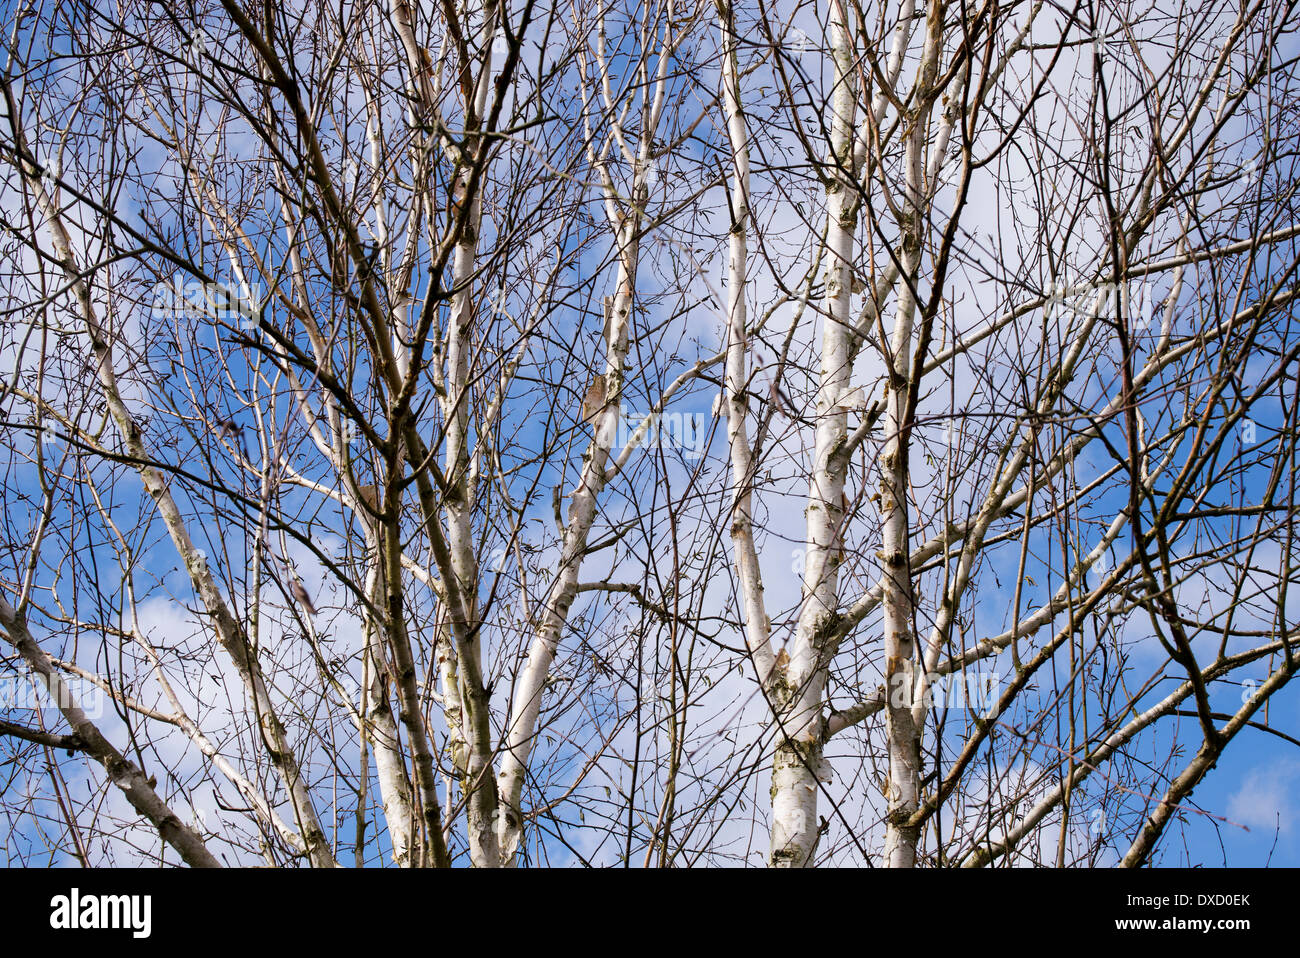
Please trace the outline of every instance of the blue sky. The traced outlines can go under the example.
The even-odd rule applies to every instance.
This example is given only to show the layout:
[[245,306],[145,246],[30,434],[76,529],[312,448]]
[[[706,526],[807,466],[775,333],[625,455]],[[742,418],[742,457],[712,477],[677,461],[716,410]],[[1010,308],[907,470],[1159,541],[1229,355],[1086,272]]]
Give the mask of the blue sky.
[[[503,556],[507,574],[498,593],[487,576],[480,584],[480,600],[498,599],[491,628],[492,667],[507,671],[525,636],[509,619],[515,595],[509,590],[519,575],[515,544],[526,553],[535,582],[542,582],[558,548],[552,521],[551,490],[556,484],[569,491],[576,485],[590,430],[577,421],[577,403],[593,372],[603,368],[604,354],[599,339],[602,299],[614,285],[613,255],[598,198],[587,183],[566,181],[567,199],[583,204],[595,222],[549,208],[547,180],[532,178],[511,198],[512,175],[535,177],[539,170],[521,147],[500,162],[509,169],[490,188],[522,205],[537,204],[544,215],[529,223],[528,238],[498,236],[495,218],[505,204],[489,212],[483,235],[482,313],[493,315],[494,345],[510,347],[531,315],[541,294],[539,349],[513,387],[499,431],[510,443],[503,460],[515,469],[510,478],[512,494],[523,507],[518,532],[481,520],[486,554]],[[188,380],[174,378],[151,393],[160,408],[150,420],[150,436],[168,460],[200,480],[177,484],[182,506],[204,516],[195,522],[196,537],[221,571],[237,607],[251,595],[250,530],[228,500],[213,509],[204,483],[221,480],[254,497],[246,476],[209,430],[195,424],[197,415],[230,417],[246,438],[255,435],[255,407],[289,437],[290,459],[303,476],[331,487],[338,481],[296,424],[297,416],[280,382],[276,399],[268,399],[267,365],[232,338],[235,331],[200,322],[181,323],[179,343],[168,337],[177,333],[151,311],[150,294],[166,271],[153,268],[124,275],[122,287],[139,300],[122,314],[130,317],[122,334],[158,372],[179,356],[192,374]],[[603,503],[602,534],[653,505],[650,521],[640,523],[628,543],[590,559],[582,577],[586,581],[636,572],[640,565],[659,587],[679,576],[690,586],[702,614],[713,613],[734,602],[725,527],[713,521],[727,493],[725,423],[712,417],[717,381],[700,380],[678,394],[668,409],[674,414],[707,417],[713,440],[703,460],[676,445],[634,453],[623,481],[610,489]],[[638,329],[645,334],[635,342],[628,406],[639,412],[685,369],[721,346],[718,309],[711,292],[724,284],[726,199],[716,187],[696,206],[695,219],[681,216],[682,241],[660,243],[652,232],[643,245],[643,267],[638,279]],[[1162,863],[1300,865],[1300,846],[1294,830],[1300,759],[1295,746],[1258,729],[1245,729],[1187,804],[1209,814],[1188,813],[1167,839]],[[140,556],[129,568],[149,619],[145,624],[172,645],[178,668],[201,657],[205,643],[190,612],[196,600],[160,522],[142,507],[139,483],[128,469],[91,462],[85,477],[113,493],[102,509],[119,528],[129,529]],[[761,121],[755,134],[761,159],[755,175],[757,204],[768,231],[750,291],[752,316],[776,301],[780,282],[794,282],[808,266],[810,234],[798,228],[804,215],[816,220],[820,211],[798,207],[818,199],[816,192],[785,192],[783,162],[800,156],[789,133]],[[785,631],[802,597],[793,556],[802,545],[808,439],[794,423],[777,421],[785,433],[777,441],[758,501],[763,523],[761,558],[773,621]],[[305,543],[310,542],[327,554],[346,539],[358,538],[350,516],[332,501],[297,487],[285,487],[279,506],[286,519],[283,548],[323,607],[330,610],[329,635],[354,682],[360,678],[356,655],[360,631],[344,591],[334,589],[331,577]],[[98,521],[78,522],[76,509],[97,516],[84,494],[46,549],[76,555],[82,571],[65,579],[56,560],[46,560],[38,577],[41,604],[49,611],[56,593],[65,604],[77,602],[83,618],[117,626],[124,616],[123,577],[115,540]],[[753,699],[753,685],[734,653],[741,640],[733,631],[698,641],[699,694],[704,718],[696,728],[701,768],[728,749],[720,736],[735,731],[741,746],[763,740],[764,704]],[[580,669],[587,657],[604,653],[595,640],[619,640],[620,661],[643,663],[646,676],[668,673],[661,633],[651,631],[642,613],[626,600],[593,592],[574,606],[575,621],[562,639],[563,663],[558,669]],[[638,692],[612,678],[579,702],[566,701],[557,713],[554,739],[539,741],[538,765],[548,770],[537,794],[543,797],[563,794],[601,737],[596,733],[630,711]],[[1143,736],[1134,748],[1125,791],[1116,792],[1103,814],[1102,832],[1114,837],[1097,862],[1109,865],[1108,855],[1125,850],[1146,791],[1159,793],[1176,742],[1185,749],[1196,745],[1197,721],[1190,717],[1163,724]],[[587,843],[584,816],[622,818],[618,790],[630,787],[630,775],[614,760],[578,788],[573,801],[555,812],[565,823],[554,837],[539,829],[540,852],[555,862],[579,855],[604,863],[618,860],[615,838]],[[651,205],[658,210],[694,191],[723,145],[716,123],[690,124],[702,107],[689,97],[696,83],[709,84],[712,67],[676,77],[669,86],[669,98],[682,97],[681,114],[670,117],[677,131],[690,128],[690,136],[671,157],[681,168],[666,168],[652,188]],[[955,390],[972,404],[956,417],[977,424],[980,416],[1002,417],[1006,412],[991,376],[1007,375],[1004,359],[1039,334],[1034,316],[954,365]],[[1019,540],[1012,539],[989,550],[975,591],[964,601],[970,640],[997,634],[1010,626]],[[870,775],[854,767],[853,747],[880,748],[877,725],[844,738],[838,776],[827,791],[842,801],[848,822],[874,838],[881,801]],[[283,639],[284,695],[290,711],[304,707],[294,727],[305,728],[314,714],[304,700],[317,680],[315,661],[292,643],[296,628],[280,591],[264,582],[262,598],[287,614],[265,628],[267,647]],[[1037,269],[1033,251],[1017,262],[1015,226],[1032,214],[989,189],[973,202],[971,215],[985,231],[994,231],[1008,250],[997,293],[1000,298],[1021,279],[1018,269]],[[20,445],[26,433],[17,432],[6,487],[23,495],[6,501],[6,520],[15,539],[37,522],[40,492],[36,469],[19,461],[32,447]],[[750,773],[719,759],[718,775],[735,777],[727,797],[756,803],[725,837],[748,850],[750,861],[762,860],[765,838],[738,837],[762,813],[767,788],[761,771]],[[81,667],[94,670],[111,669],[122,650],[115,639],[89,631],[78,634],[39,612],[32,615],[33,626],[74,649]],[[1053,531],[1034,535],[1020,601],[1037,608],[1059,584],[1060,546]],[[1137,681],[1160,666],[1161,654],[1140,614],[1116,623],[1102,641],[1110,655],[1121,650],[1133,657]],[[870,618],[849,642],[836,667],[870,691],[879,670],[879,624]],[[194,709],[222,720],[220,698],[240,699],[239,682],[227,668],[195,667],[195,686],[185,691]],[[855,577],[844,589],[847,602],[877,576],[872,525],[867,522],[847,534]],[[1116,479],[1093,496],[1082,511],[1084,545],[1094,542],[1102,525],[1126,503],[1127,489]],[[248,222],[267,230],[256,252],[274,264],[287,254],[283,234],[276,232],[272,191],[264,188],[248,211]],[[143,195],[126,191],[121,199],[124,218],[138,218],[142,209],[165,212],[153,225],[176,232],[175,242],[187,242],[186,229],[211,242],[201,224],[173,219],[168,207]],[[161,193],[180,190],[177,161],[152,145],[137,160],[146,174],[139,182]],[[1241,474],[1223,480],[1210,498],[1213,503],[1249,501],[1267,476],[1271,462],[1266,457]],[[970,274],[950,278],[955,294],[973,294],[955,314],[973,327],[998,311],[980,296],[980,280],[972,264]],[[1214,276],[1188,277],[1180,298],[1180,331],[1194,329],[1213,289]],[[178,793],[202,781],[201,763],[192,748],[170,741],[141,749],[153,761],[153,748],[183,769]],[[1300,693],[1291,687],[1274,696],[1267,718],[1274,727],[1300,738]],[[1114,362],[1089,380],[1076,384],[1075,399],[1094,412],[1115,390]],[[1027,756],[1039,774],[1060,761],[1055,713],[1038,733],[1043,743],[1028,748]],[[1273,442],[1283,404],[1275,397],[1265,397],[1250,410],[1259,445]],[[919,448],[912,463],[918,487],[940,477],[951,462],[942,453],[926,458]],[[323,316],[344,317],[326,276],[317,273],[309,293]],[[787,303],[776,312],[760,349],[771,361],[794,312]],[[1248,267],[1260,279],[1269,279],[1298,252],[1294,241],[1273,247],[1273,258]],[[341,140],[356,154],[363,128],[329,123],[331,158],[342,161]],[[793,340],[796,355],[814,372],[818,324],[811,322]],[[1098,442],[1080,462],[1080,483],[1115,464]],[[37,822],[23,818],[10,838],[11,847],[36,848],[43,840]],[[1224,682],[1211,686],[1211,703],[1229,712],[1240,702],[1241,686]],[[355,742],[335,746],[340,788],[355,787],[346,770],[355,766]],[[955,413],[942,389],[932,408],[937,418],[926,439],[932,445]],[[663,732],[658,728],[647,748],[656,755],[640,785],[662,772]],[[1159,409],[1154,401],[1147,407],[1149,429],[1167,427],[1181,408]],[[216,144],[232,164],[253,141],[236,135]],[[1075,704],[1095,717],[1107,689],[1091,686]],[[816,378],[793,372],[785,385],[791,394],[806,399]],[[635,43],[624,34],[611,61],[616,73],[630,63]],[[1290,329],[1259,342],[1264,367],[1271,362],[1265,350],[1295,342]],[[961,511],[982,491],[983,475],[959,485]],[[337,822],[341,845],[348,844],[355,825],[344,801]],[[143,391],[141,366],[122,358],[127,388]],[[1233,520],[1207,520],[1201,534],[1227,535],[1234,528]],[[357,394],[362,395],[369,369],[363,349],[355,365]],[[1213,566],[1186,587],[1189,593],[1216,585]],[[879,369],[867,355],[857,371],[867,389]],[[109,715],[104,729],[121,739],[131,736],[126,723]],[[556,260],[564,261],[557,292],[542,281]],[[951,718],[944,744],[949,754],[958,743],[959,716]],[[1080,653],[1102,660],[1091,630],[1085,631]],[[1124,449],[1124,435],[1117,420],[1105,429],[1114,449]],[[817,97],[814,53],[799,57],[800,66],[814,73],[807,87]],[[746,81],[762,92],[775,80],[769,68]],[[1073,839],[1082,842],[1094,820],[1087,816],[1071,826]],[[1149,705],[1168,690],[1168,682],[1156,685],[1136,704]],[[84,426],[100,412],[92,402],[72,417]],[[1059,676],[1069,673],[1069,650],[1063,648],[1053,664]],[[242,729],[230,728],[231,743],[241,737],[246,747],[254,744],[244,720]],[[635,737],[633,726],[619,729],[615,746],[622,749]],[[489,398],[497,364],[485,370],[482,402]],[[504,709],[509,689],[508,675],[495,690],[497,704]],[[669,501],[691,496],[681,516],[669,515]],[[1089,783],[1087,795],[1100,794],[1108,781],[1103,773]],[[1131,540],[1126,529],[1111,553],[1126,556]],[[850,689],[832,684],[836,706],[847,704]],[[922,586],[930,611],[935,607],[935,578]],[[1270,626],[1256,609],[1241,620],[1259,628]],[[409,292],[419,299],[429,282],[418,273]],[[89,787],[94,769],[78,773],[73,787]],[[1272,172],[1281,180],[1292,172],[1284,156]],[[381,836],[371,848],[371,856],[387,854],[387,838]],[[642,629],[645,648],[628,651],[637,629]],[[691,783],[697,798],[715,784],[707,780]],[[1281,553],[1262,549],[1258,561],[1265,566]],[[1095,237],[1084,232],[1074,240],[1082,252]],[[229,270],[217,262],[211,273],[229,282]],[[1031,703],[1045,700],[1046,672]],[[339,362],[349,359],[350,343],[338,343]],[[1006,653],[995,661],[1002,675],[1011,668]],[[971,785],[972,802],[987,783],[975,778]],[[810,21],[805,25],[815,44],[822,28]],[[1229,447],[1235,455],[1249,445],[1244,438]],[[1161,296],[1168,290],[1163,276],[1154,283]],[[346,731],[336,708],[328,718]],[[530,454],[545,446],[552,454],[535,458]],[[215,357],[224,352],[228,362],[219,370]],[[320,760],[320,771],[328,778],[329,759]],[[433,607],[427,594],[420,595],[423,610]],[[1196,647],[1212,648],[1213,640],[1205,636]],[[51,75],[29,81],[56,85]],[[879,234],[889,238],[893,229],[886,222]],[[571,95],[558,109],[573,109]],[[689,258],[681,248],[700,246]],[[632,861],[639,862],[644,851],[633,850]],[[82,238],[95,248],[89,228]],[[63,447],[55,441],[48,448],[57,454]],[[931,612],[921,611],[922,630]],[[1288,598],[1288,622],[1295,602]],[[1250,154],[1249,140],[1238,152]],[[1067,77],[1074,66],[1057,70]],[[512,320],[499,319],[498,307]],[[1024,716],[1007,716],[1013,725]],[[157,695],[147,680],[141,686]],[[724,727],[730,715],[736,728]],[[1245,125],[1236,134],[1250,136]],[[1267,593],[1256,604],[1265,608]],[[560,152],[564,143],[548,144]]]

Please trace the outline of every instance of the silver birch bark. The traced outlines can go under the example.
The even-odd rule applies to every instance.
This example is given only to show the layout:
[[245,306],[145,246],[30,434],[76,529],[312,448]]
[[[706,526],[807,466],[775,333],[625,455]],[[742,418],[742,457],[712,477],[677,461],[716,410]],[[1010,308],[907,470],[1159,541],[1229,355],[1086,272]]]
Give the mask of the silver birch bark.
[[843,560],[842,537],[844,490],[847,462],[842,451],[847,438],[847,410],[844,405],[851,387],[854,325],[850,310],[858,204],[855,155],[858,79],[851,26],[839,4],[832,7],[829,39],[833,73],[830,151],[825,163],[827,252],[819,382],[816,395],[813,467],[805,516],[807,531],[801,604],[786,676],[776,678],[784,687],[778,699],[781,736],[773,761],[771,863],[778,867],[804,867],[812,863],[818,839],[817,795],[828,770],[823,761],[824,726],[823,705],[829,635],[839,611],[839,568]]

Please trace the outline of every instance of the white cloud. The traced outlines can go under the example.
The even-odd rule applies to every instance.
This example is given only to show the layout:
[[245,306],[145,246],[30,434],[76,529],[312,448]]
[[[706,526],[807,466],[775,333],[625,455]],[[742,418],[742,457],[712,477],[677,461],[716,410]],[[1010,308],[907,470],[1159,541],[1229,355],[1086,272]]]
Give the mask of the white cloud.
[[1278,827],[1283,834],[1290,834],[1293,830],[1297,810],[1295,796],[1300,783],[1300,760],[1271,762],[1256,767],[1246,776],[1239,791],[1230,798],[1227,816],[1245,826],[1272,829]]

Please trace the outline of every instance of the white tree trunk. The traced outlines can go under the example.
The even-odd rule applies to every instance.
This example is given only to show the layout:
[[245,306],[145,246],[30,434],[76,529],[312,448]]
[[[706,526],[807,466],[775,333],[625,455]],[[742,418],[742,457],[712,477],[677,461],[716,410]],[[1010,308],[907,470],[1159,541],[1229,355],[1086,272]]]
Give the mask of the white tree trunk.
[[41,682],[68,724],[82,749],[103,766],[111,782],[120,789],[132,807],[154,825],[162,838],[178,852],[186,863],[194,867],[221,867],[221,863],[211,854],[201,838],[183,823],[158,794],[140,769],[107,741],[77,702],[62,677],[31,635],[24,617],[0,596],[0,621],[10,641]]
[[858,87],[851,29],[837,6],[832,11],[830,37],[835,82],[831,120],[831,153],[827,161],[827,260],[820,377],[816,398],[814,462],[806,511],[806,537],[802,600],[787,676],[776,675],[783,688],[779,702],[780,742],[773,762],[771,865],[779,867],[801,867],[811,864],[818,838],[817,793],[827,773],[822,756],[824,732],[823,703],[829,634],[838,613],[846,458],[841,454],[847,438],[847,413],[844,404],[852,379],[853,327],[850,305],[858,203],[854,180],[854,140]]

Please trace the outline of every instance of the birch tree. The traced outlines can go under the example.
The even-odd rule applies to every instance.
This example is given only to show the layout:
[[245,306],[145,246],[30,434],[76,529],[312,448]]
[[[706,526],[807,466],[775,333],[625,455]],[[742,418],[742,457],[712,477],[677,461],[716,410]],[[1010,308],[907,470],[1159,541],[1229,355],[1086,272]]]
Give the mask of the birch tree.
[[1293,3],[1020,2],[536,3],[358,0],[340,5],[24,3],[5,14],[0,156],[4,270],[5,567],[0,582],[6,695],[58,707],[11,710],[0,727],[20,787],[5,792],[10,861],[510,867],[539,864],[1143,865],[1161,859],[1176,831],[1242,824],[1191,799],[1232,742],[1286,749],[1292,643],[1297,264]]

